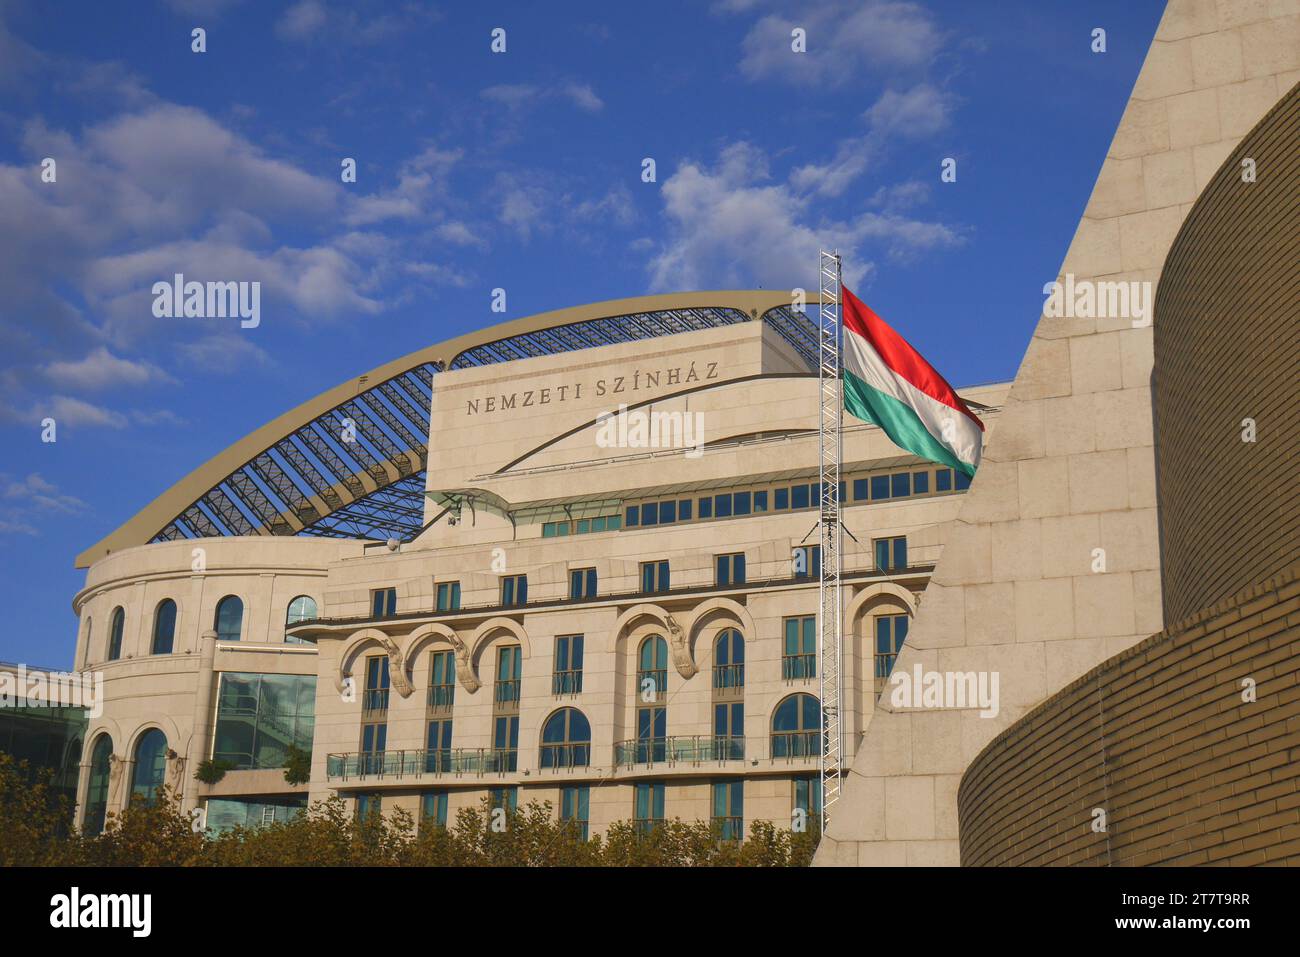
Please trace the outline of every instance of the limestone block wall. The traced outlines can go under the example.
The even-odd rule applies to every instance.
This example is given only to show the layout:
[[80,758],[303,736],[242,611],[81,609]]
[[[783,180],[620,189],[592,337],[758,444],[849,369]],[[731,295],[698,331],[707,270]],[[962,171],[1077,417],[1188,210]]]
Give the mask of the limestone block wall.
[[[1300,586],[1295,567],[1137,644],[1069,685],[988,745],[963,776],[959,795],[962,865],[1300,865]],[[1246,693],[1245,679],[1253,681],[1253,699]]]
[[[1040,318],[997,426],[988,432],[983,463],[963,503],[895,669],[999,673],[1001,706],[996,717],[981,718],[974,708],[892,710],[884,695],[871,718],[816,860],[821,865],[958,865],[958,792],[962,772],[994,737],[1056,691],[1162,627],[1152,416],[1153,329],[1123,315],[1104,318]],[[1173,0],[1167,6],[1060,273],[1081,281],[1158,283],[1165,257],[1191,205],[1247,131],[1300,79],[1300,5],[1290,1]]]

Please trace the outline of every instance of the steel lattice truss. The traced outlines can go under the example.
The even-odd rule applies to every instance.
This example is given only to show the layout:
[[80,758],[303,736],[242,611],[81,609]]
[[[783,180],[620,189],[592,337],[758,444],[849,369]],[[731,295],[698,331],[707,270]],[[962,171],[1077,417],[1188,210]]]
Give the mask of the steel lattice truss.
[[[433,378],[442,364],[430,361],[368,388],[275,443],[221,481],[163,527],[151,541],[234,535],[314,535],[343,538],[410,539],[422,529]],[[750,321],[752,317],[735,308],[688,308],[634,314],[584,321],[512,336],[465,350],[450,361],[449,368],[459,369],[652,338]],[[800,355],[813,371],[818,367],[818,333],[816,321],[793,308],[781,306],[762,316]]]

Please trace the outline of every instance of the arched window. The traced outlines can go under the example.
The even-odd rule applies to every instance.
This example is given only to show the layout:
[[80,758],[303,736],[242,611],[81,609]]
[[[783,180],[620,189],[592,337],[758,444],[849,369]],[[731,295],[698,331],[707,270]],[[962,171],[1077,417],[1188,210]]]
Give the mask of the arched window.
[[106,660],[112,661],[119,659],[121,655],[125,617],[124,609],[120,606],[115,608],[111,616],[109,640],[107,649]]
[[663,636],[651,635],[643,640],[639,649],[637,683],[637,692],[639,700],[643,703],[662,699],[666,693],[667,673],[667,646]]
[[541,752],[541,768],[587,767],[590,761],[591,731],[589,721],[580,710],[572,708],[564,708],[556,711],[547,720],[543,729]]
[[744,688],[744,641],[739,629],[725,629],[718,634],[714,644],[714,678],[713,685],[715,692]]
[[773,714],[771,736],[771,757],[806,757],[820,754],[821,718],[819,702],[815,696],[808,694],[795,694],[787,697],[778,704]]
[[173,649],[175,633],[177,610],[175,602],[170,599],[165,599],[156,608],[151,653],[156,655],[161,654],[170,654]]
[[[296,597],[289,603],[286,614],[285,624],[287,628],[299,622],[316,618],[318,614],[317,604],[313,598],[304,595]],[[292,643],[311,644],[305,639],[295,636],[285,635],[285,643]]]
[[140,737],[135,748],[131,795],[132,800],[141,799],[151,805],[156,801],[159,788],[164,784],[167,755],[167,740],[162,731],[155,728],[147,731]]
[[113,746],[111,738],[108,734],[102,734],[96,739],[92,752],[86,803],[83,821],[83,831],[88,835],[96,835],[102,832],[106,818]]
[[242,630],[243,604],[241,599],[234,595],[228,595],[219,601],[216,609],[214,625],[219,641],[236,642],[240,640]]

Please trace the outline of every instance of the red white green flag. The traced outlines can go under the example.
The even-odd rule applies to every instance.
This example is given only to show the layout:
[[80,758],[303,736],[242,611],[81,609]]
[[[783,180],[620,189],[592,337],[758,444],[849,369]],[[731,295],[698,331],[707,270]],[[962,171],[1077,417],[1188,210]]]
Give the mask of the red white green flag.
[[983,424],[940,374],[897,333],[846,288],[842,289],[843,346],[842,353],[844,408],[853,416],[879,426],[897,446],[925,459],[944,464],[973,477],[981,457]]

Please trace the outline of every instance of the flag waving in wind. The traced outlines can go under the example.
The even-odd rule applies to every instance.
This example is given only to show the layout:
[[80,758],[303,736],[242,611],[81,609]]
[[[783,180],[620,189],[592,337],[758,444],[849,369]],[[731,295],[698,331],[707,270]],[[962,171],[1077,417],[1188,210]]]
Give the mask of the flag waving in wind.
[[843,346],[842,355],[844,408],[856,418],[878,425],[897,446],[925,459],[944,464],[973,477],[981,457],[983,424],[936,370],[876,314],[845,287],[842,291]]

